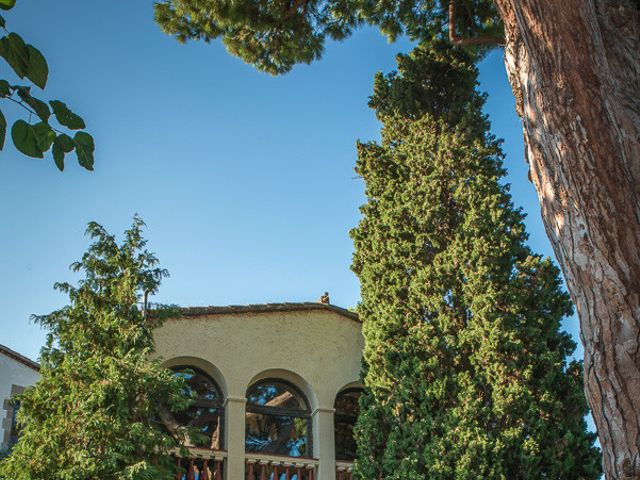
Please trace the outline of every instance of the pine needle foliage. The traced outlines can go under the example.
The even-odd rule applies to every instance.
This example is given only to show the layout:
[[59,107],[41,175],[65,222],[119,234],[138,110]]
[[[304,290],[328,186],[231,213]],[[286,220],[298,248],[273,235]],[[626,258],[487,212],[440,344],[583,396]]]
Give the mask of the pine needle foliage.
[[358,479],[447,480],[593,480],[601,477],[600,455],[584,419],[588,411],[583,392],[581,363],[569,359],[576,345],[561,327],[561,320],[572,313],[572,305],[561,284],[559,271],[550,259],[534,254],[528,246],[522,211],[514,207],[504,178],[503,157],[499,142],[489,133],[489,122],[482,112],[484,96],[476,91],[477,70],[465,52],[438,42],[399,57],[399,71],[388,76],[377,75],[371,103],[383,125],[381,142],[358,143],[357,171],[366,183],[367,202],[361,209],[363,218],[352,234],[355,244],[353,267],[361,282],[362,301],[359,307],[365,339],[365,393],[361,401],[362,412],[356,428],[359,452],[355,471]]
[[146,241],[142,236],[143,221],[136,216],[120,244],[97,223],[89,223],[87,233],[94,241],[81,259],[70,267],[84,274],[77,286],[59,282],[54,288],[68,295],[70,304],[47,315],[32,318],[48,331],[46,346],[41,350],[41,380],[19,396],[20,406],[18,421],[23,427],[19,440],[9,457],[0,464],[0,477],[15,480],[39,479],[58,480],[134,480],[175,478],[174,466],[168,455],[169,450],[176,447],[178,440],[167,433],[158,420],[158,405],[176,412],[186,408],[190,400],[183,395],[183,381],[160,365],[160,360],[149,360],[154,348],[152,332],[165,318],[176,313],[172,307],[155,307],[152,319],[146,315],[146,299],[156,292],[167,271],[158,267],[158,259],[146,249]]
[[[365,24],[377,27],[391,41],[404,34],[415,40],[429,41],[449,38],[449,21],[448,2],[436,0],[233,0],[159,0],[154,2],[155,20],[164,32],[173,36],[181,43],[191,39],[209,42],[219,38],[231,54],[262,71],[275,75],[286,73],[299,63],[308,64],[321,58],[327,41],[340,41],[350,36],[356,29]],[[503,29],[492,0],[457,0],[456,33],[468,38],[483,35],[500,35]],[[490,48],[485,45],[481,48],[470,47],[470,51],[483,52]]]

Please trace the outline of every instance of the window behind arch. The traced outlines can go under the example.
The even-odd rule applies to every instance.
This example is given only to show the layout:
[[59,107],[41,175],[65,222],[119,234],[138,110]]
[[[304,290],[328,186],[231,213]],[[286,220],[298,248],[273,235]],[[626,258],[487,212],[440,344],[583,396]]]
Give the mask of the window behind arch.
[[11,415],[11,423],[9,437],[9,445],[15,445],[19,438],[21,428],[17,421],[17,414],[20,407],[20,400],[13,400],[12,410]]
[[299,389],[285,381],[272,379],[257,382],[248,389],[247,396],[245,427],[245,449],[247,452],[291,456],[289,457],[311,456],[311,418],[309,405],[305,397]]
[[334,416],[335,434],[335,448],[337,460],[353,461],[356,456],[356,442],[354,436],[354,430],[360,410],[359,405],[359,400],[363,390],[356,388],[352,388],[339,393],[334,404],[335,412]]
[[173,414],[175,420],[181,425],[199,432],[198,438],[191,441],[189,446],[194,446],[215,449],[223,449],[223,440],[222,427],[224,423],[224,415],[223,396],[220,389],[214,380],[201,370],[188,366],[172,367],[175,374],[185,379],[184,394],[193,399],[193,403],[187,410]]

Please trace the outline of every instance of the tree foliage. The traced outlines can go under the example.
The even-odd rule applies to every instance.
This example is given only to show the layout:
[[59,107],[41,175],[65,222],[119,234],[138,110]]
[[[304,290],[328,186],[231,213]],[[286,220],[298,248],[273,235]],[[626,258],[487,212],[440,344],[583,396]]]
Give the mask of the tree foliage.
[[508,186],[501,183],[505,174],[499,142],[488,133],[488,119],[482,114],[483,96],[475,90],[477,72],[469,56],[460,50],[436,42],[399,57],[399,72],[375,78],[375,92],[370,102],[382,123],[382,142],[358,143],[357,172],[365,179],[367,202],[362,208],[363,219],[352,233],[356,246],[353,267],[361,282],[362,302],[359,308],[365,338],[366,388],[357,430],[358,449],[357,478],[452,480],[598,479],[601,473],[600,455],[586,426],[581,363],[569,359],[576,345],[561,327],[562,319],[573,312],[569,297],[562,289],[558,270],[550,260],[530,252],[521,211],[512,205]]
[[[155,3],[155,18],[163,30],[183,42],[189,39],[211,40],[221,38],[229,52],[260,69],[272,74],[286,73],[297,63],[308,63],[321,58],[326,40],[343,40],[362,24],[376,25],[391,41],[403,33],[414,39],[435,39],[448,35],[448,3],[437,0],[244,0],[165,0]],[[456,0],[456,33],[468,37],[500,34],[502,27],[491,0]]]
[[[5,18],[0,15],[0,26],[7,34],[0,39],[0,54],[19,80],[29,80],[32,84],[17,84],[5,79],[0,79],[0,99],[12,102],[23,108],[28,114],[27,120],[17,119],[11,127],[11,137],[16,148],[25,155],[36,158],[44,158],[45,153],[51,150],[56,167],[61,171],[64,169],[64,161],[67,154],[75,151],[79,164],[87,170],[93,170],[95,145],[92,136],[85,131],[85,123],[82,118],[70,110],[64,102],[57,100],[46,102],[33,95],[32,91],[34,86],[44,91],[48,80],[49,72],[47,61],[40,51],[26,42],[16,33],[7,31]],[[8,130],[8,124],[5,116],[0,109],[0,150],[3,150]],[[0,9],[9,10],[15,5],[15,0],[0,0]],[[58,126],[52,123],[52,115],[56,119]],[[75,131],[72,137],[70,131]]]
[[47,315],[34,316],[34,320],[49,331],[46,345],[41,352],[41,380],[21,394],[18,420],[22,428],[21,435],[10,456],[0,464],[0,477],[17,480],[40,479],[62,480],[113,479],[175,479],[174,467],[168,453],[181,439],[168,434],[159,420],[158,405],[175,412],[185,408],[190,400],[183,395],[183,380],[148,357],[153,351],[152,331],[175,309],[155,306],[153,319],[146,315],[146,297],[156,292],[166,271],[158,267],[156,257],[146,250],[142,232],[143,221],[136,217],[121,244],[100,225],[90,222],[87,232],[94,241],[80,261],[72,265],[73,271],[85,273],[77,286],[59,282],[54,288],[69,295],[69,305]]

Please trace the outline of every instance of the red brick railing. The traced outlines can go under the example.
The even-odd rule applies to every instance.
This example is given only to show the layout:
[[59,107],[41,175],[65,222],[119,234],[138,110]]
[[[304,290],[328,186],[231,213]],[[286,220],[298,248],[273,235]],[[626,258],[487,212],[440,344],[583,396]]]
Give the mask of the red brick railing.
[[271,478],[276,479],[284,478],[284,480],[316,480],[317,476],[317,467],[319,463],[317,459],[302,457],[290,457],[271,455],[253,454],[247,453],[245,456],[245,468],[246,480],[267,480]]
[[176,480],[223,480],[224,476],[224,465],[227,454],[225,450],[214,450],[189,448],[190,456],[186,458],[182,458],[177,454],[175,455],[176,465],[181,469],[176,475]]
[[353,474],[352,472],[353,468],[353,464],[350,462],[337,461],[336,464],[336,477],[335,475],[336,480],[353,480]]

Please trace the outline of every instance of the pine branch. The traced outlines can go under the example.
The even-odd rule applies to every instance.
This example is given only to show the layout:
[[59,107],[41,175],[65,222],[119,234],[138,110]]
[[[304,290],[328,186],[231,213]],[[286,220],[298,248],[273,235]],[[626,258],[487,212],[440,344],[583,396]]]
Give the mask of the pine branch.
[[455,45],[461,46],[482,45],[490,45],[492,44],[503,45],[505,42],[504,38],[499,36],[486,35],[476,36],[478,37],[465,38],[459,37],[456,33],[456,11],[455,4],[456,0],[450,0],[449,5],[449,40]]

